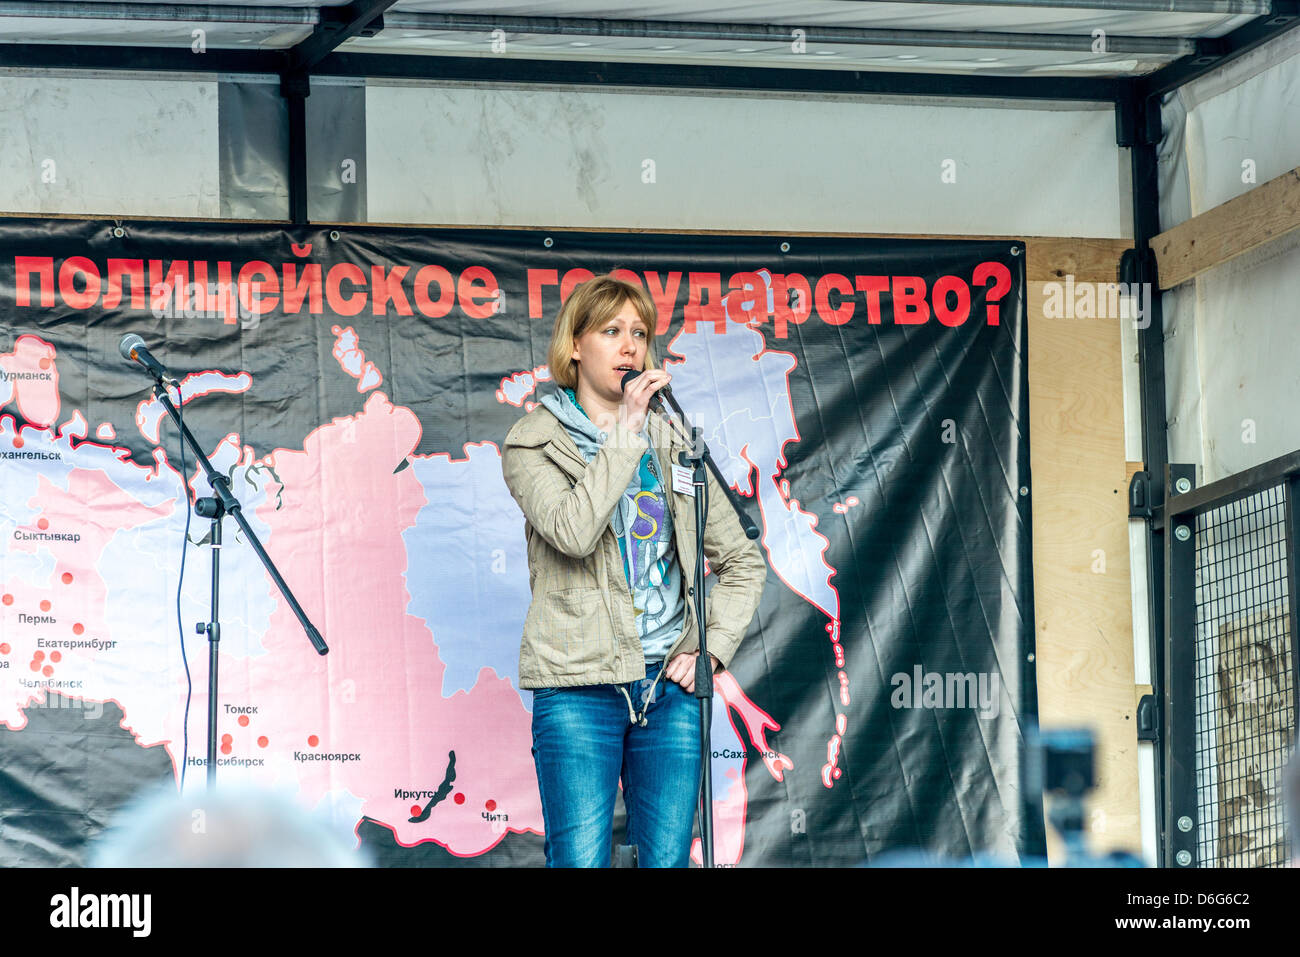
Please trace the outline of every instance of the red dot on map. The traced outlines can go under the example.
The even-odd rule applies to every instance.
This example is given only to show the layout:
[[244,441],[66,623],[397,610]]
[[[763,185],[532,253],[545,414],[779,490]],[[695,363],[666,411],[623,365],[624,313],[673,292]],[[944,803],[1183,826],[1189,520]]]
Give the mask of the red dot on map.
[[464,794],[459,792],[454,795],[454,802],[458,805],[463,805],[466,799]]
[[21,448],[25,445],[24,439],[20,436],[15,436],[12,443],[14,448]]
[[73,581],[73,576],[70,572],[66,572],[61,576],[63,584],[71,584]]
[[6,655],[10,653],[11,649],[10,645],[7,643],[0,643],[0,654]]
[[47,665],[42,668],[42,674],[48,677],[52,676],[54,670],[52,666]]
[[240,715],[238,719],[238,724],[242,727],[247,727],[249,723],[249,719],[247,715]]
[[57,651],[53,651],[50,655],[49,660],[54,663],[57,663],[61,661],[61,652]]
[[41,370],[48,370],[51,364],[49,357],[45,357],[40,359],[38,365]]
[[4,605],[12,605],[14,600],[12,594],[4,594],[1,600]]
[[38,529],[45,530],[49,528],[49,524],[48,519],[42,518],[38,520],[37,525]]
[[34,671],[39,671],[41,667],[40,661],[34,660],[30,664],[30,670]]
[[45,653],[39,650],[34,653],[33,660],[37,662],[43,661],[45,657]]
[[72,628],[74,635],[82,635],[85,630],[84,625],[80,623],[75,623]]
[[221,745],[221,750],[223,754],[230,754],[232,750],[232,745],[228,743]]
[[421,807],[417,805],[412,805],[410,809],[411,817],[419,816],[422,811]]
[[42,600],[40,604],[40,609],[43,611],[49,611],[51,607],[51,603],[47,600]]
[[257,740],[258,746],[263,748],[267,747],[269,743],[269,739],[265,736],[260,736]]
[[319,737],[313,734],[308,737],[307,742],[310,747],[314,747],[318,746],[319,742]]
[[232,735],[228,734],[223,734],[222,739],[222,744],[227,746],[231,744],[233,740]]
[[485,802],[485,809],[490,812],[495,811],[497,806],[495,800],[490,799]]

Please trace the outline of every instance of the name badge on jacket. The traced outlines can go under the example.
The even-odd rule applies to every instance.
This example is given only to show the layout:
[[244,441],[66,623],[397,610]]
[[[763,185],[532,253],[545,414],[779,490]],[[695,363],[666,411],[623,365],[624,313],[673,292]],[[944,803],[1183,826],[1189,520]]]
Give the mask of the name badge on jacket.
[[679,465],[672,465],[672,481],[673,491],[695,497],[695,487],[693,483],[693,472],[691,468]]

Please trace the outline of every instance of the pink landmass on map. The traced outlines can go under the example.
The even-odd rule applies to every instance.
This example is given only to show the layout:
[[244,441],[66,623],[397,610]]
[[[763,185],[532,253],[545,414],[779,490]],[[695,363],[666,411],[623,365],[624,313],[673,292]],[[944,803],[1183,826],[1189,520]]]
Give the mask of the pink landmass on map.
[[[433,839],[456,855],[477,855],[497,844],[507,830],[542,832],[541,810],[530,755],[530,717],[512,683],[484,667],[471,691],[441,696],[443,669],[435,640],[442,633],[451,641],[463,608],[449,608],[443,621],[427,622],[404,613],[411,601],[405,585],[406,555],[402,535],[426,503],[425,492],[411,469],[396,470],[416,448],[422,432],[417,416],[375,392],[357,416],[333,421],[308,435],[302,451],[279,450],[266,457],[282,484],[281,495],[270,493],[256,515],[272,529],[266,545],[332,650],[325,659],[317,658],[288,606],[280,602],[262,644],[269,654],[223,663],[222,702],[278,702],[239,725],[233,716],[222,722],[234,755],[259,756],[271,753],[293,760],[300,795],[309,804],[340,788],[364,799],[362,813],[390,827],[404,846]],[[429,799],[400,796],[400,792],[435,791],[443,781],[451,751],[456,753],[454,791],[420,824],[408,820]],[[293,754],[359,754],[359,760],[301,760]]]
[[60,398],[58,386],[58,371],[55,362],[56,351],[53,345],[34,335],[22,335],[16,341],[13,353],[0,354],[0,369],[7,374],[12,391],[12,398],[24,419],[35,425],[50,426],[57,420],[60,409]]
[[[733,866],[738,864],[743,853],[748,797],[744,774],[746,757],[736,766],[726,767],[719,781],[716,768],[721,762],[715,761],[713,785],[714,845],[714,864]],[[731,738],[739,745],[743,741],[737,732],[734,715],[740,717],[753,748],[760,753],[761,759],[774,779],[782,782],[786,770],[793,769],[793,761],[767,744],[767,732],[781,730],[776,721],[749,698],[730,671],[715,675],[715,693],[722,706],[721,712],[730,723]],[[692,845],[691,857],[698,864],[703,864],[701,842],[697,838]],[[720,746],[716,738],[712,743],[715,750]],[[717,725],[715,709],[715,731]]]

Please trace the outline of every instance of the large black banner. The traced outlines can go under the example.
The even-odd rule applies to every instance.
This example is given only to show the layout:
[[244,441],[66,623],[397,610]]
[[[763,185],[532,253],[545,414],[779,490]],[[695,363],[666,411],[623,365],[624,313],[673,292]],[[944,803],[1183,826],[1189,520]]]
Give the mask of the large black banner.
[[[137,332],[182,383],[184,420],[231,483],[248,517],[333,650],[320,659],[232,524],[223,551],[219,779],[282,789],[383,864],[473,866],[542,863],[542,822],[530,752],[531,693],[517,689],[518,642],[529,597],[522,517],[501,479],[499,446],[508,428],[550,388],[545,351],[562,297],[589,275],[615,270],[646,287],[659,309],[655,355],[759,526],[769,575],[761,607],[719,691],[712,736],[717,861],[733,865],[849,865],[912,847],[955,858],[983,851],[1009,860],[1041,850],[1041,819],[1019,787],[1022,725],[1035,714],[1023,243],[516,231],[276,228],[207,224],[6,220],[0,229],[0,863],[77,863],[125,797],[158,779],[203,788],[207,644],[192,626],[208,617],[208,525],[191,524],[180,613],[194,686],[189,712],[175,605],[185,520],[177,436],[143,374],[118,357],[121,336]],[[208,491],[191,458],[185,469],[196,495]]]

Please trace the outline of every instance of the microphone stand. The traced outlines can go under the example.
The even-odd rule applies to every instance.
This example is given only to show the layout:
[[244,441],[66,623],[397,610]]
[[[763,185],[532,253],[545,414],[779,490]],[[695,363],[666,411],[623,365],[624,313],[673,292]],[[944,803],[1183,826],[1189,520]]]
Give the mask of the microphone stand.
[[[707,646],[704,535],[708,511],[707,465],[724,491],[749,539],[755,540],[760,532],[740,503],[738,496],[723,478],[702,437],[702,429],[693,426],[668,388],[652,396],[652,403],[663,412],[662,393],[689,430],[690,451],[679,453],[679,464],[692,468],[696,525],[696,557],[692,592],[699,631],[699,645],[696,666],[694,694],[699,701],[702,780],[698,807],[702,850],[702,867],[714,867],[714,834],[712,804],[711,745],[712,700],[714,691],[713,672]],[[688,437],[670,415],[666,418],[684,439]]]
[[[211,519],[212,576],[211,581],[211,619],[195,625],[196,634],[207,634],[209,649],[207,743],[207,787],[215,787],[217,736],[218,650],[221,628],[219,621],[220,553],[222,542],[221,524],[223,516],[228,514],[236,521],[305,631],[317,654],[328,654],[328,648],[322,636],[309,620],[243,514],[241,504],[231,490],[228,479],[217,472],[182,420],[166,391],[164,379],[151,372],[155,380],[154,393],[178,428],[181,439],[190,449],[201,466],[213,491],[213,496],[197,499],[194,505],[195,511],[202,517]],[[188,508],[188,477],[182,476]]]

